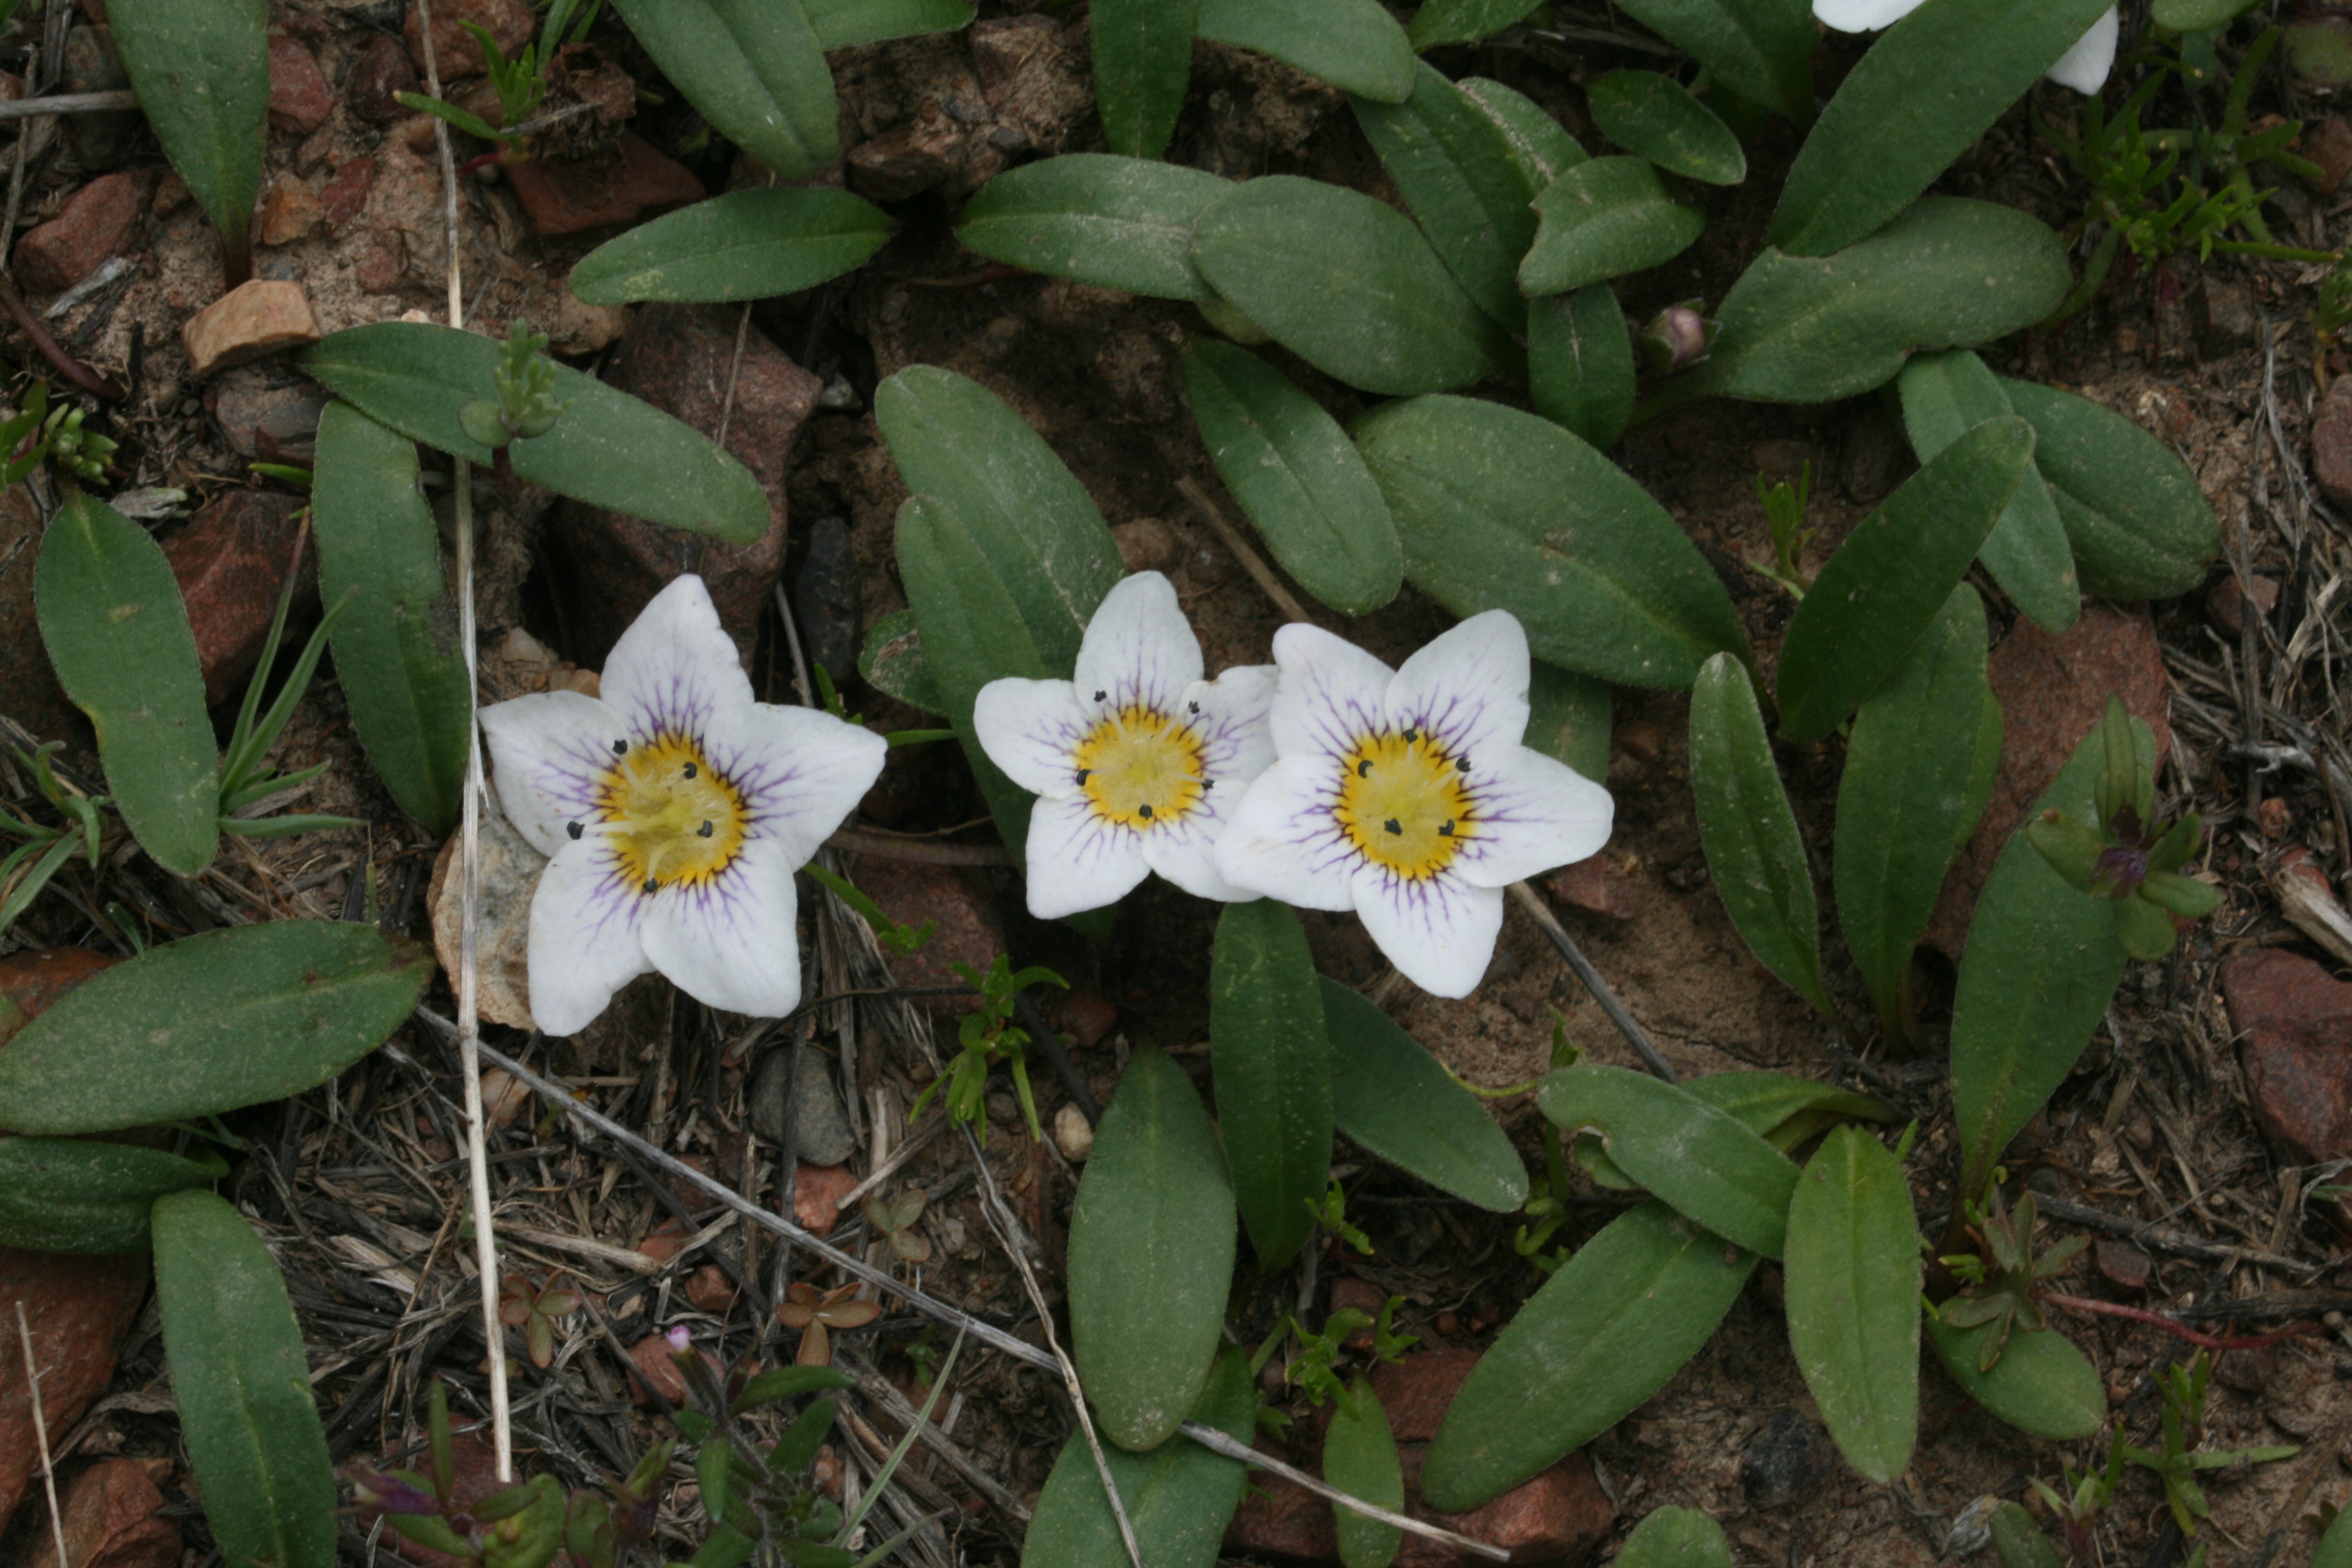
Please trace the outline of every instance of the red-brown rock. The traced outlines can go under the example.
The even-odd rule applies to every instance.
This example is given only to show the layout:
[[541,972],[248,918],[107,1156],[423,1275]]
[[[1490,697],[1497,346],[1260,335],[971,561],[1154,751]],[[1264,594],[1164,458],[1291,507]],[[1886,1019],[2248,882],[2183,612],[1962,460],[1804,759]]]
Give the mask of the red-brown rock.
[[126,171],[100,175],[75,193],[57,216],[26,233],[14,252],[16,279],[27,293],[53,293],[69,288],[124,247],[141,210],[142,194],[138,178]]
[[2348,175],[2352,175],[2352,126],[2340,115],[2325,116],[2302,135],[2300,154],[2322,169],[2321,178],[2310,183],[2313,189],[2322,195],[2334,195]]
[[803,1229],[820,1237],[828,1234],[837,1221],[842,1202],[856,1187],[859,1179],[845,1165],[814,1166],[803,1163],[797,1165],[793,1193],[794,1219]]
[[2352,502],[2352,377],[2340,376],[2331,383],[2315,417],[2311,435],[2312,460],[2315,476],[2330,496],[2339,501]]
[[[1322,1563],[1336,1560],[1337,1545],[1331,1504],[1290,1479],[1268,1471],[1252,1470],[1250,1489],[1227,1528],[1223,1542],[1225,1554],[1270,1558],[1285,1562]],[[1262,1440],[1255,1446],[1265,1450],[1272,1447]]]
[[2241,636],[2246,624],[2246,611],[2250,601],[2258,617],[2267,618],[2275,608],[2279,596],[2279,584],[2268,577],[2257,575],[2242,581],[2233,573],[2221,579],[2209,593],[2207,599],[2208,614],[2217,630],[2232,638]]
[[737,1289],[720,1267],[715,1264],[707,1264],[696,1269],[688,1278],[684,1288],[687,1299],[697,1310],[709,1312],[724,1312],[732,1307],[738,1296]]
[[1632,919],[1643,906],[1641,888],[1627,877],[1616,860],[1605,854],[1598,854],[1549,874],[1544,879],[1546,888],[1555,897],[1578,909],[1622,921]]
[[1114,1005],[1091,992],[1078,992],[1070,997],[1062,1010],[1061,1028],[1070,1036],[1072,1044],[1081,1049],[1093,1047],[1117,1024],[1118,1011]]
[[398,100],[398,93],[417,91],[422,87],[415,69],[402,44],[385,34],[371,34],[352,59],[344,82],[347,100],[357,115],[379,126],[404,117],[410,112]]
[[257,211],[257,242],[267,247],[289,244],[307,237],[322,223],[325,214],[320,197],[300,176],[288,170],[272,180],[265,191]]
[[615,138],[611,156],[603,159],[533,160],[504,165],[512,187],[532,226],[541,236],[560,236],[616,226],[704,198],[706,192],[698,176],[630,132]]
[[340,235],[364,205],[379,168],[374,157],[360,157],[341,164],[317,195],[330,237]]
[[[161,1515],[165,1500],[144,1464],[127,1458],[106,1458],[78,1473],[69,1483],[60,1502],[67,1563],[73,1568],[172,1568],[178,1561],[183,1537],[177,1520]],[[58,1562],[50,1533],[44,1531],[28,1560],[33,1568],[51,1568]]]
[[38,1452],[22,1346],[16,1333],[16,1305],[21,1302],[31,1334],[34,1365],[39,1371],[42,1418],[53,1440],[69,1429],[113,1378],[117,1343],[131,1324],[147,1290],[148,1265],[146,1255],[73,1256],[0,1248],[0,1323],[5,1323],[10,1353],[0,1356],[0,1522],[7,1519],[37,1473]]
[[2255,1119],[2301,1164],[2352,1157],[2352,985],[2336,980],[2319,963],[2284,950],[2273,948],[2242,952],[2222,963],[2221,976],[2224,997],[2240,1037],[2241,1055]]
[[236,288],[188,319],[181,329],[192,374],[201,380],[218,371],[318,340],[320,329],[301,284],[293,280],[255,278]]
[[20,952],[0,959],[0,1047],[4,1045],[23,1026],[89,978],[121,961],[85,948],[59,947]]
[[[632,1401],[645,1405],[654,1403],[652,1394],[656,1392],[673,1407],[683,1407],[688,1403],[687,1384],[663,1332],[649,1334],[630,1348],[632,1369],[628,1381]],[[715,1375],[722,1370],[709,1351],[698,1349],[697,1352]]]
[[[434,60],[445,86],[455,79],[483,73],[488,66],[476,37],[463,24],[469,22],[485,28],[502,53],[510,58],[531,38],[534,22],[529,0],[436,0],[432,8]],[[403,30],[407,51],[419,72],[427,70],[421,11],[412,5]]]
[[310,50],[297,39],[277,33],[268,39],[270,89],[268,118],[275,130],[306,136],[326,121],[335,107],[334,95]]
[[[919,864],[856,855],[847,859],[846,875],[894,921],[919,928],[928,921],[936,924],[932,938],[912,955],[891,955],[891,971],[900,985],[910,987],[965,987],[954,966],[960,963],[983,974],[997,955],[1007,951],[1004,929],[992,896],[976,877],[956,868]],[[967,992],[919,998],[934,1016],[952,1016],[971,1011],[979,1001]]]
[[[207,705],[216,706],[238,692],[257,666],[290,564],[300,502],[298,498],[265,491],[233,491],[207,506],[163,545],[187,605],[205,675]],[[298,588],[298,606],[307,598],[311,611],[316,611],[315,567],[307,552],[303,565],[305,585]]]
[[2147,1253],[2128,1242],[2115,1237],[2100,1237],[2095,1243],[2094,1251],[2095,1263],[2101,1274],[2112,1283],[2124,1289],[2139,1290],[2146,1289],[2152,1275],[2152,1261]]

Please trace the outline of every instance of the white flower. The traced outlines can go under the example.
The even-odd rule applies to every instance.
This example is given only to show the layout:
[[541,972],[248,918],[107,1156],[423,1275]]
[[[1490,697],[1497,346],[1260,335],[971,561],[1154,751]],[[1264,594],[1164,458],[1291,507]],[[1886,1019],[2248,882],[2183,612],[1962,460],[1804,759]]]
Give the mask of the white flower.
[[[2118,8],[2111,5],[2074,46],[2046,71],[2048,78],[2087,96],[2097,92],[2106,79],[2117,49],[2120,22]],[[1812,0],[1815,17],[1832,29],[1847,32],[1874,31],[1885,28],[1914,11],[1924,0]]]
[[660,592],[614,647],[602,676],[601,699],[562,689],[495,704],[481,710],[500,803],[519,831],[550,860],[533,895],[529,931],[530,1007],[543,1032],[562,1037],[584,1027],[627,981],[656,968],[700,1002],[729,1011],[772,1018],[791,1013],[801,995],[793,876],[879,776],[887,748],[881,737],[820,711],[758,703],[700,578],[688,574]]
[[1520,742],[1529,716],[1529,658],[1523,628],[1507,611],[1476,615],[1433,641],[1394,671],[1360,648],[1311,625],[1285,626],[1273,641],[1280,678],[1270,721],[1277,759],[1249,788],[1218,848],[1218,868],[1234,883],[1305,908],[1357,911],[1380,949],[1406,977],[1437,996],[1465,997],[1485,974],[1501,923],[1504,886],[1597,852],[1610,835],[1614,804],[1603,788]]
[[973,721],[976,735],[991,760],[1019,786],[1038,795],[1026,844],[1027,907],[1038,918],[1057,918],[1113,904],[1153,872],[1202,898],[1243,902],[1255,897],[1219,875],[1214,851],[1241,789],[1273,759],[1265,720],[1275,684],[1272,666],[1234,668],[1208,683],[1197,642],[1167,578],[1155,571],[1127,576],[1106,595],[1087,625],[1071,681],[1006,679],[991,682],[977,695]]

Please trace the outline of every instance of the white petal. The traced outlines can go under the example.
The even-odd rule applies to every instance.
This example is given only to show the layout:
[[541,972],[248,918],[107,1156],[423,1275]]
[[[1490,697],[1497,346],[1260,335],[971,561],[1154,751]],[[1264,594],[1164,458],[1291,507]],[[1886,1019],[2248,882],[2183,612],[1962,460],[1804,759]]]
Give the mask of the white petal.
[[1072,681],[1008,678],[991,681],[979,691],[973,711],[973,729],[989,759],[1022,789],[1052,799],[1076,792],[1074,751],[1087,732],[1087,718],[1081,709]]
[[1476,825],[1448,869],[1475,886],[1499,887],[1588,858],[1603,847],[1612,831],[1614,801],[1605,789],[1549,756],[1522,746],[1495,749],[1467,777]]
[[1394,672],[1361,648],[1312,625],[1296,622],[1278,629],[1272,644],[1278,669],[1277,689],[1270,711],[1271,731],[1277,754],[1285,758],[1309,754],[1334,759],[1342,757],[1366,735],[1386,728],[1384,697]]
[[630,733],[622,717],[604,702],[579,692],[559,689],[493,704],[479,710],[500,805],[531,847],[551,858],[569,840],[565,824],[586,817],[595,806],[599,783],[614,765],[613,743]]
[[1920,4],[1923,0],[1813,0],[1813,14],[1819,21],[1834,30],[1852,33],[1883,29],[1906,16]]
[[1186,891],[1202,898],[1228,902],[1252,901],[1260,894],[1233,884],[1218,872],[1215,856],[1217,844],[1227,830],[1232,811],[1245,792],[1237,782],[1229,786],[1213,788],[1181,819],[1156,824],[1150,831],[1138,835],[1145,859],[1150,869]]
[[1269,712],[1276,691],[1276,666],[1231,667],[1213,682],[1197,682],[1185,692],[1186,706],[1197,705],[1200,712],[1190,719],[1193,731],[1202,739],[1203,776],[1233,782],[1236,786],[1253,779],[1275,760]]
[[688,994],[714,1008],[761,1017],[782,1017],[798,1006],[802,991],[793,875],[800,864],[773,841],[754,839],[718,875],[704,885],[673,884],[646,899],[642,944],[656,968]]
[[1216,842],[1217,871],[1228,883],[1304,908],[1342,911],[1354,907],[1352,879],[1364,860],[1345,839],[1332,813],[1338,792],[1337,764],[1324,756],[1286,756],[1259,774],[1233,812],[1233,820]]
[[1411,881],[1376,866],[1366,865],[1354,880],[1355,905],[1366,929],[1383,953],[1405,977],[1433,995],[1451,998],[1465,997],[1480,982],[1490,962],[1502,921],[1502,893],[1498,888],[1477,888],[1448,874]]
[[690,735],[701,733],[715,710],[751,703],[754,695],[732,639],[725,633],[701,578],[690,574],[677,578],[656,595],[616,643],[601,675],[601,696],[627,721],[632,739],[648,740],[662,734]]
[[1026,846],[1027,903],[1031,913],[1040,919],[1055,919],[1111,905],[1137,887],[1150,872],[1138,834],[1097,816],[1088,800],[1079,797],[1039,801],[1033,811]]
[[646,953],[640,932],[647,900],[625,878],[609,841],[593,836],[566,846],[549,861],[532,896],[527,950],[530,1011],[539,1029],[552,1037],[572,1036],[594,1019],[619,988],[655,967]]
[[1076,694],[1088,718],[1132,704],[1167,714],[1176,712],[1185,688],[1202,679],[1204,667],[1199,646],[1170,581],[1159,572],[1142,572],[1124,578],[1107,595],[1089,620],[1075,666]]
[[1393,729],[1416,728],[1438,737],[1454,755],[1469,755],[1475,770],[1481,754],[1490,750],[1520,745],[1529,715],[1530,665],[1527,641],[1521,624],[1508,611],[1490,610],[1465,620],[1424,646],[1403,663],[1386,694],[1386,713]]
[[2119,10],[2112,5],[2046,72],[2047,78],[2086,96],[2097,94],[2108,76],[2117,50],[2120,26]]
[[815,710],[746,702],[717,710],[700,733],[710,765],[743,795],[751,837],[777,843],[788,861],[787,873],[805,864],[824,839],[840,826],[880,774],[888,747],[881,736]]

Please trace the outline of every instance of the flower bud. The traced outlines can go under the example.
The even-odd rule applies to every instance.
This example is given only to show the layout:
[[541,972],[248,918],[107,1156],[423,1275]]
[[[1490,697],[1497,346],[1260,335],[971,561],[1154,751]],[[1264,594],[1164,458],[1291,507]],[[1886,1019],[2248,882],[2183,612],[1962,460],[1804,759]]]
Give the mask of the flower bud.
[[1638,343],[1644,361],[1654,372],[1671,374],[1706,359],[1717,326],[1702,316],[1696,300],[1672,305],[1661,312],[1642,332]]

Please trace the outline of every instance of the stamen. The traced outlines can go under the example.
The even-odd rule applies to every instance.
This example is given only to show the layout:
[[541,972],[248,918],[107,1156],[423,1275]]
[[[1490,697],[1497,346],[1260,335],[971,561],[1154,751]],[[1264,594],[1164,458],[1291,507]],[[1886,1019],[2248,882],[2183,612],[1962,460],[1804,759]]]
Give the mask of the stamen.
[[1213,789],[1216,781],[1213,779],[1203,778],[1201,783],[1201,786],[1204,793]]
[[1454,835],[1454,822],[1451,818],[1441,825],[1437,830],[1440,836],[1451,837]]
[[1093,700],[1098,703],[1103,701],[1108,698],[1105,690],[1097,689],[1093,694]]
[[583,824],[577,820],[566,824],[568,837],[574,841],[578,840],[583,837]]
[[704,820],[697,831],[697,837],[709,838],[713,836],[714,828],[713,823],[709,820]]
[[1076,783],[1082,786],[1087,783],[1093,770],[1084,768],[1077,770],[1076,776]]
[[612,751],[617,755],[625,754],[629,745],[625,738],[613,742]]
[[1187,702],[1188,712],[1193,715],[1198,715],[1201,710],[1198,702]]
[[1409,743],[1416,743],[1420,738],[1418,731],[1412,728],[1408,728],[1402,731],[1402,738]]
[[689,762],[683,765],[683,776],[688,779],[692,779],[698,776],[698,767],[696,763]]
[[658,888],[658,879],[653,876],[648,876],[643,886],[643,891],[648,894],[656,892]]
[[1148,803],[1141,803],[1137,807],[1137,815],[1143,819],[1150,819],[1154,815],[1152,806]]
[[1471,770],[1471,763],[1469,758],[1465,754],[1456,759],[1455,766],[1460,773],[1466,773]]
[[1385,829],[1389,834],[1402,836],[1402,828],[1399,820],[1395,818],[1388,818],[1383,825]]
[[1368,777],[1371,772],[1372,764],[1370,759],[1360,760],[1357,768],[1358,777]]

